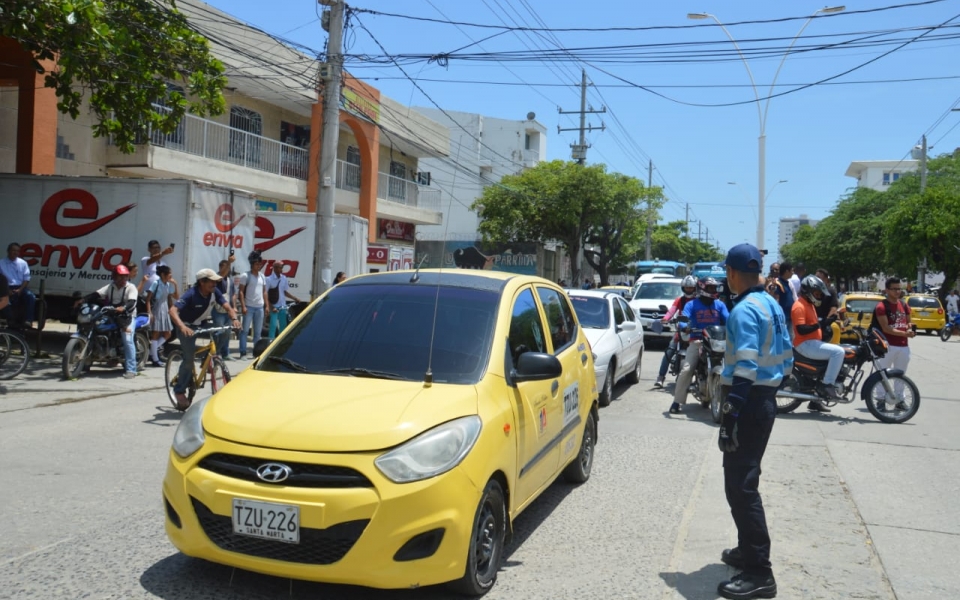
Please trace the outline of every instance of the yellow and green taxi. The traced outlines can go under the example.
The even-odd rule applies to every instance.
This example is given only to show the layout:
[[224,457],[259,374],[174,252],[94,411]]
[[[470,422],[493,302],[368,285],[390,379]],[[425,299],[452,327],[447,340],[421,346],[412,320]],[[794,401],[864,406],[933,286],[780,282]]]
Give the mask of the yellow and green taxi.
[[600,287],[599,289],[605,291],[612,291],[618,293],[626,299],[629,300],[633,298],[631,293],[632,289],[630,286],[620,285],[609,285]]
[[858,326],[865,328],[870,328],[873,312],[879,302],[885,298],[882,294],[853,292],[845,295],[841,304],[841,309],[846,311],[845,316],[849,321],[849,325],[843,328],[839,340],[846,343],[856,342],[856,336],[853,327]]
[[912,324],[916,325],[917,329],[925,331],[929,334],[934,335],[939,333],[946,323],[946,317],[945,312],[937,296],[928,294],[908,294],[904,300],[910,308],[910,319]]
[[564,290],[546,279],[482,270],[388,272],[350,278],[315,301],[244,371],[216,395],[194,404],[184,415],[175,435],[162,488],[167,536],[183,554],[275,576],[383,588],[409,588],[450,581],[459,592],[480,596],[494,585],[513,520],[559,476],[582,483],[590,477],[597,435],[598,397],[591,351]]

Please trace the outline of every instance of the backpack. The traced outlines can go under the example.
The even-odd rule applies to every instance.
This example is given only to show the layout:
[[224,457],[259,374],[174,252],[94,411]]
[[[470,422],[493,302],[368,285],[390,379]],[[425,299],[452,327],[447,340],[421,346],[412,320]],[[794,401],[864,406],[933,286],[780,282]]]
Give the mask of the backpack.
[[[892,322],[890,322],[889,317],[892,308],[900,309],[900,308],[903,303],[900,299],[895,307],[885,299],[881,300],[884,305],[888,318],[888,322],[892,327]],[[875,307],[871,315],[871,320],[870,329],[876,329],[882,333],[882,328],[878,321],[877,309]]]
[[277,284],[275,287],[269,288],[267,294],[269,303],[273,306],[279,303],[280,297],[280,285],[281,281],[278,277]]

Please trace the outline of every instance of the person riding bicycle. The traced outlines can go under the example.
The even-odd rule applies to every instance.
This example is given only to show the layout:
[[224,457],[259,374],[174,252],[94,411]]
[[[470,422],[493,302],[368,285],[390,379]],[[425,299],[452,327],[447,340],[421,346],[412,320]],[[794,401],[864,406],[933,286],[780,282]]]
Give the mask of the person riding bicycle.
[[191,405],[185,393],[192,375],[192,367],[196,350],[195,332],[190,326],[197,327],[203,321],[210,318],[215,304],[223,306],[230,317],[234,328],[239,328],[240,324],[235,310],[217,288],[217,284],[222,278],[214,270],[206,268],[196,272],[196,284],[188,289],[184,293],[169,309],[169,315],[176,329],[181,348],[183,359],[180,365],[174,390],[178,409],[184,410]]
[[[677,313],[683,311],[686,304],[696,296],[697,290],[697,279],[691,275],[687,275],[681,282],[682,295],[675,299],[668,311],[661,319],[664,324],[668,323]],[[673,357],[678,350],[679,342],[679,334],[675,333],[671,340],[669,345],[665,352],[661,362],[659,373],[654,385],[655,388],[662,388],[669,365]]]
[[[793,304],[791,319],[794,329],[794,348],[802,355],[815,360],[829,360],[822,382],[822,390],[830,400],[838,401],[841,397],[835,386],[835,382],[843,363],[845,352],[840,346],[823,342],[821,329],[824,324],[831,324],[838,319],[835,313],[823,319],[818,318],[816,310],[831,294],[826,284],[816,275],[807,275],[800,283],[800,298]],[[810,411],[831,412],[819,402],[811,401],[808,407]]]
[[683,330],[689,328],[697,331],[691,331],[689,344],[681,371],[677,379],[674,395],[674,401],[668,411],[672,414],[679,414],[681,410],[681,405],[685,404],[688,391],[695,370],[699,361],[699,353],[703,329],[715,325],[725,325],[729,314],[727,307],[719,298],[719,283],[714,277],[706,276],[697,281],[698,297],[687,303],[683,310],[683,315],[687,317],[689,322],[679,322],[678,329]]

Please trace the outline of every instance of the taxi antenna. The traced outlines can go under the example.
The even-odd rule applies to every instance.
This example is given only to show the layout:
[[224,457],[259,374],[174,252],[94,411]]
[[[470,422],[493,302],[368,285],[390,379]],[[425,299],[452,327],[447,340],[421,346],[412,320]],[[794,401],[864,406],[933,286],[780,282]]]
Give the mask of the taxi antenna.
[[[428,363],[426,372],[424,376],[424,383],[425,387],[430,387],[433,382],[432,364],[433,352],[436,330],[440,288],[440,280],[443,268],[443,262],[445,255],[446,238],[450,221],[449,215],[452,208],[452,204],[454,199],[453,194],[455,187],[458,169],[454,169],[451,186],[448,192],[450,199],[448,205],[447,218],[444,219],[444,232],[442,238],[442,246],[440,255],[433,316],[432,320],[430,342],[428,353]],[[460,165],[459,158],[462,147],[462,139],[463,135],[461,134],[458,141],[455,163]]]
[[419,280],[419,271],[422,265],[426,260],[429,256],[428,254],[424,254],[417,266],[414,274],[411,276],[410,283],[417,283]]

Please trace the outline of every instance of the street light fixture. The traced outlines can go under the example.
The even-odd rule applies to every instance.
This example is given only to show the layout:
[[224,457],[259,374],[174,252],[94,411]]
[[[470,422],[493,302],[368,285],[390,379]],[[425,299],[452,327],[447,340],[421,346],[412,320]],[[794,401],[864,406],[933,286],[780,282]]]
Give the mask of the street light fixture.
[[771,98],[777,78],[787,58],[796,42],[813,19],[821,14],[839,13],[845,10],[845,6],[835,6],[822,8],[814,12],[806,21],[793,39],[785,52],[771,83],[766,98],[766,105],[761,109],[761,97],[748,62],[735,39],[720,20],[715,15],[708,13],[688,13],[687,18],[694,20],[713,19],[724,32],[733,44],[745,66],[756,98],[760,130],[758,139],[759,171],[758,193],[757,246],[760,249],[764,248],[764,214],[766,196],[765,183],[765,124]]

